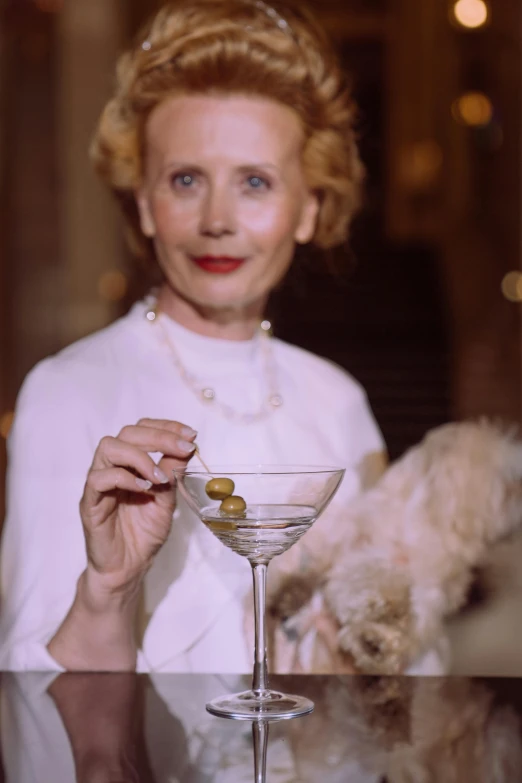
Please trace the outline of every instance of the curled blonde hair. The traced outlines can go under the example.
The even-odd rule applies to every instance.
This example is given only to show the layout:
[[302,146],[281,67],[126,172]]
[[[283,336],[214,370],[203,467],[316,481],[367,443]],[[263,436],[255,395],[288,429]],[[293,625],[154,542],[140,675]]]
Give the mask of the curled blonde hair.
[[320,208],[313,243],[321,249],[333,248],[346,240],[350,223],[359,201],[363,170],[359,158],[353,129],[355,110],[349,89],[339,63],[325,34],[309,12],[296,0],[277,0],[269,6],[261,0],[175,0],[164,5],[142,30],[134,44],[118,61],[116,91],[104,110],[92,144],[91,155],[96,170],[111,189],[123,208],[132,250],[141,257],[154,257],[152,242],[142,234],[134,194],[142,180],[145,127],[151,112],[171,94],[245,94],[269,98],[292,108],[300,118],[305,134],[303,164],[308,186],[320,197]]

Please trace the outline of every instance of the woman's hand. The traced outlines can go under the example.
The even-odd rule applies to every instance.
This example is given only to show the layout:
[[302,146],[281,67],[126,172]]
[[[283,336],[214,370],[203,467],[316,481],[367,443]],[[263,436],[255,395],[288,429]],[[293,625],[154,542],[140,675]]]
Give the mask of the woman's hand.
[[[91,586],[94,582],[108,592],[124,590],[142,577],[151,565],[154,556],[166,540],[170,531],[176,500],[176,491],[172,474],[173,468],[184,467],[194,452],[196,431],[177,422],[154,419],[141,419],[136,426],[125,426],[116,438],[104,437],[96,450],[88,475],[80,508],[86,543]],[[157,466],[149,453],[159,452],[164,455]]]
[[[89,564],[78,580],[76,595],[71,609],[47,647],[50,653],[65,669],[79,671],[127,671],[135,669],[137,654],[135,624],[141,582],[155,555],[169,536],[176,499],[172,473],[174,467],[184,467],[194,452],[196,432],[180,423],[165,420],[143,419],[136,425],[125,427],[116,438],[104,437],[97,448],[88,476],[80,506]],[[157,467],[149,454],[157,452],[163,455]]]

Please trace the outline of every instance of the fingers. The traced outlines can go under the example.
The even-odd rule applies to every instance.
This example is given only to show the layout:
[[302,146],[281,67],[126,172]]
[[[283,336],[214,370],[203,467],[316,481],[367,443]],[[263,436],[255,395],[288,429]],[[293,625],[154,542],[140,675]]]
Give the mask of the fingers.
[[159,428],[168,430],[177,434],[191,443],[197,435],[197,433],[193,428],[178,422],[169,420],[161,419],[142,418],[137,423],[138,426],[145,426],[156,429]]
[[147,451],[161,452],[163,455],[185,460],[196,450],[194,442],[197,432],[191,428],[179,423],[165,420],[141,419],[137,425],[124,427],[119,434],[118,439],[138,446]]
[[160,452],[165,455],[180,459],[187,459],[195,450],[195,444],[174,433],[164,430],[137,426],[124,428],[120,433],[117,440],[122,441],[137,446],[143,450],[149,452]]
[[[151,488],[172,485],[172,472],[175,467],[184,466],[195,451],[194,440],[197,434],[193,429],[178,422],[165,420],[143,418],[136,425],[124,427],[116,438],[108,436],[101,440],[95,453],[92,465],[85,486],[84,501],[89,504],[98,502],[100,495],[118,489],[138,493],[148,493]],[[165,456],[157,466],[149,453],[159,452]]]
[[95,471],[100,472],[104,470],[109,470],[114,467],[129,468],[153,483],[166,483],[169,479],[156,465],[153,459],[146,451],[116,438],[106,437],[101,441],[94,458],[91,472]]
[[117,468],[115,467],[102,470],[92,470],[89,475],[86,488],[101,494],[118,489],[133,492],[146,492],[152,488],[154,482],[136,476],[123,468]]
[[[158,467],[168,476],[174,481],[174,472],[176,471],[179,473],[184,473],[187,467],[187,459],[182,462],[178,460],[168,457],[164,457],[158,462]],[[190,454],[189,459],[194,455]]]
[[[148,452],[159,452],[172,459],[186,462],[195,451],[195,444],[192,442],[196,436],[195,431],[176,422],[163,422],[156,420],[143,420],[136,425],[124,427],[116,438],[108,436],[102,439],[95,454],[92,467],[97,470],[114,466],[126,466],[135,469],[145,477],[154,482],[155,478],[155,464]],[[190,434],[186,433],[190,429]]]

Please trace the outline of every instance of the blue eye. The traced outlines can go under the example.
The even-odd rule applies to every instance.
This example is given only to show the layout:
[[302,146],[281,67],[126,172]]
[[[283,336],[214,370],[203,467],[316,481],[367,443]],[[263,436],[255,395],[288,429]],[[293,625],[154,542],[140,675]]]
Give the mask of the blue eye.
[[172,184],[176,187],[183,189],[187,189],[194,185],[195,177],[191,174],[183,173],[172,176]]
[[269,187],[269,184],[267,180],[257,175],[252,176],[248,177],[248,182],[251,188],[255,190],[261,190]]

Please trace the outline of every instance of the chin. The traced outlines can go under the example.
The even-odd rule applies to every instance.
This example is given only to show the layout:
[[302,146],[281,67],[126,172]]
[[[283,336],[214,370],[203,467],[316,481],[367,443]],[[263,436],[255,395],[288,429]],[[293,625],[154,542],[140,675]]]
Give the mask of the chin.
[[269,292],[246,292],[242,293],[236,292],[232,293],[223,291],[209,291],[202,293],[193,290],[184,295],[185,299],[199,308],[219,311],[242,310],[246,309],[267,296]]

